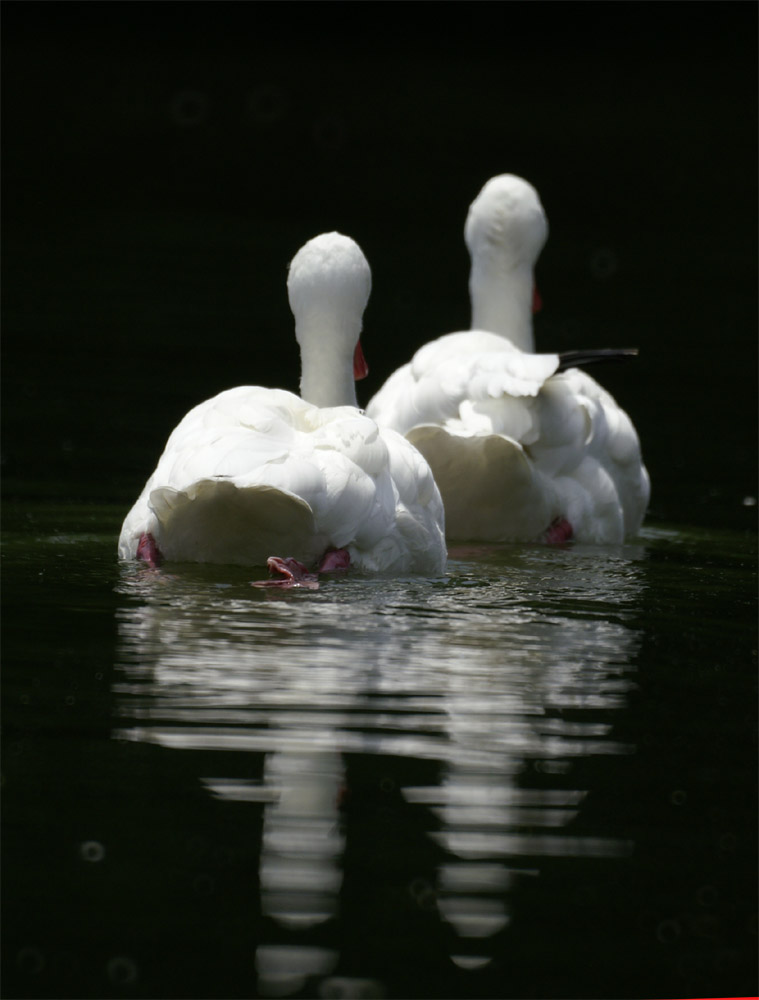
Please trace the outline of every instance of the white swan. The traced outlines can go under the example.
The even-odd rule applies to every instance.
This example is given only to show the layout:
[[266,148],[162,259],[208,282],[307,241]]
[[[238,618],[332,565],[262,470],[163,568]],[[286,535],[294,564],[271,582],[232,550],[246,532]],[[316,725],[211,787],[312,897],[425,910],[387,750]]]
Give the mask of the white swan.
[[547,222],[536,191],[522,179],[505,175],[491,179],[473,202],[466,221],[465,236],[471,255],[472,330],[445,335],[418,350],[411,361],[397,370],[368,404],[367,413],[376,421],[405,435],[429,461],[445,503],[448,540],[560,541],[573,537],[579,541],[615,544],[639,532],[651,490],[637,435],[628,416],[593,378],[570,365],[629,355],[635,351],[573,352],[565,355],[533,353],[532,319],[534,290],[533,267],[547,236]]
[[391,430],[383,429],[357,409],[354,381],[355,361],[363,362],[358,339],[371,285],[370,267],[359,247],[350,238],[332,232],[312,239],[299,250],[289,268],[288,291],[302,363],[301,397],[282,390],[244,386],[227,390],[191,409],[173,431],[156,468],[123,524],[118,549],[121,559],[171,560],[262,565],[290,574],[292,563],[269,556],[278,549],[301,563],[325,569],[347,564],[371,572],[436,574],[443,571],[446,558],[442,501],[427,463],[405,439]]

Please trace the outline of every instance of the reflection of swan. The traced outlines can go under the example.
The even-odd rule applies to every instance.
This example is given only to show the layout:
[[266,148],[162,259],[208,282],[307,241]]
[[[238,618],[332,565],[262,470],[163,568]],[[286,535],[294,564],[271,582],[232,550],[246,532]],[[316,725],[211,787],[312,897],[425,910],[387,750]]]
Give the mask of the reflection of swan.
[[[217,798],[227,801],[257,801],[263,803],[263,832],[259,871],[262,914],[293,933],[306,932],[338,916],[342,875],[340,863],[344,847],[344,835],[340,828],[338,816],[343,769],[340,755],[326,749],[321,752],[311,749],[300,733],[304,748],[300,753],[294,745],[266,755],[263,784],[250,780],[204,779],[205,786]],[[260,942],[256,952],[259,994],[282,996],[299,991],[308,977],[324,976],[333,970],[339,954],[331,949]]]
[[118,545],[122,559],[170,560],[265,565],[275,549],[306,564],[335,565],[335,550],[347,550],[352,565],[369,571],[439,573],[445,565],[442,503],[428,466],[412,446],[393,431],[383,431],[357,409],[353,375],[363,373],[358,338],[371,283],[370,269],[359,247],[351,239],[332,232],[315,238],[301,248],[291,265],[287,284],[302,360],[301,398],[284,391],[245,386],[228,390],[192,409],[173,431],[157,467],[125,521]]
[[[447,672],[446,729],[452,749],[436,786],[406,788],[403,792],[410,803],[427,805],[435,814],[439,825],[430,835],[446,853],[439,867],[436,894],[439,913],[457,934],[451,959],[463,969],[478,969],[490,963],[492,938],[511,923],[522,881],[538,877],[543,857],[617,857],[629,854],[630,844],[605,836],[572,836],[563,829],[578,813],[587,791],[565,786],[576,759],[593,755],[626,753],[630,748],[612,741],[610,723],[581,720],[564,722],[564,712],[574,707],[611,711],[622,707],[629,683],[612,664],[620,658],[629,663],[637,640],[624,626],[588,621],[565,634],[566,644],[563,654],[554,650],[549,670],[528,669],[525,662],[539,651],[528,650],[519,669],[519,657],[493,658],[492,670]],[[531,771],[542,775],[541,787],[532,787]],[[558,787],[550,787],[545,778],[555,774]]]
[[406,435],[430,463],[445,504],[448,539],[532,541],[537,539],[560,540],[572,536],[583,542],[617,543],[639,532],[651,490],[631,419],[596,381],[574,366],[615,352],[572,352],[565,356],[532,353],[533,266],[547,235],[547,222],[535,190],[519,178],[504,174],[489,181],[471,207],[464,230],[471,255],[472,330],[445,335],[424,345],[386,381],[367,406],[367,414],[379,423]]
[[[350,802],[354,758],[376,757],[402,787],[401,808],[427,816],[438,876],[410,880],[407,893],[427,921],[431,903],[446,926],[451,955],[463,970],[488,964],[497,935],[517,914],[524,880],[539,877],[544,857],[617,857],[626,847],[611,835],[571,834],[566,825],[582,806],[587,787],[572,783],[574,763],[590,756],[625,753],[611,733],[615,716],[624,706],[639,635],[628,624],[640,601],[642,560],[639,548],[596,549],[576,546],[570,549],[514,548],[452,563],[449,579],[402,581],[357,577],[302,600],[266,599],[248,587],[245,571],[200,567],[173,578],[121,567],[116,734],[119,738],[153,743],[172,753],[196,750],[204,788],[233,808],[236,800],[261,805],[260,908],[273,931],[258,942],[259,994],[277,995],[309,976],[337,976],[343,899],[356,899],[342,856],[357,828],[343,825],[339,808],[345,781]],[[404,781],[411,772],[428,777]],[[371,842],[353,848],[372,852]]]

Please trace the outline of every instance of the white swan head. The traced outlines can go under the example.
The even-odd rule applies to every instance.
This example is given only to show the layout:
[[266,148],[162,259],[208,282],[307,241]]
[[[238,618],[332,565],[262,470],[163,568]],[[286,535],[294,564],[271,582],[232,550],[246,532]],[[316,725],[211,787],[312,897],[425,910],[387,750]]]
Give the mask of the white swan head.
[[318,406],[357,405],[354,383],[354,358],[362,325],[363,314],[371,289],[371,271],[365,256],[355,241],[337,232],[320,234],[308,241],[296,254],[290,264],[287,284],[289,303],[295,319],[296,338],[300,346],[302,370],[301,393],[303,399]]
[[471,256],[498,257],[502,266],[516,269],[522,267],[533,267],[548,237],[548,225],[544,210],[537,192],[531,184],[516,175],[504,174],[492,178],[486,183],[470,206],[465,225],[465,240]]

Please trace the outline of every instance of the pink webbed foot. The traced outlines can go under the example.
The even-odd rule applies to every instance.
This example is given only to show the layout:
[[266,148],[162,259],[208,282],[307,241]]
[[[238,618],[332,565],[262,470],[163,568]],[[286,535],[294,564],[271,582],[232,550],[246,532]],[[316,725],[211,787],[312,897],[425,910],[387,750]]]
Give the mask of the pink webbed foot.
[[350,565],[350,557],[349,552],[345,549],[328,549],[319,564],[317,569],[317,573],[327,573],[348,571]]
[[284,558],[274,556],[267,558],[267,567],[272,574],[279,574],[272,579],[252,582],[252,586],[268,587],[318,589],[318,577],[316,573],[309,572],[307,568],[297,560],[291,557]]
[[543,534],[540,540],[546,544],[553,545],[558,545],[563,544],[569,541],[573,538],[573,530],[571,524],[564,518],[559,517],[553,521],[547,530]]
[[145,563],[151,568],[157,568],[163,560],[162,555],[153,536],[150,532],[143,532],[140,537],[137,548],[136,556],[137,560]]
[[269,557],[267,561],[267,567],[272,574],[279,574],[275,578],[261,581],[253,581],[252,585],[260,587],[277,587],[289,589],[297,588],[310,589],[319,589],[319,574],[344,571],[348,569],[350,564],[350,557],[347,550],[330,549],[325,554],[314,573],[296,559],[291,557],[283,558],[275,556]]

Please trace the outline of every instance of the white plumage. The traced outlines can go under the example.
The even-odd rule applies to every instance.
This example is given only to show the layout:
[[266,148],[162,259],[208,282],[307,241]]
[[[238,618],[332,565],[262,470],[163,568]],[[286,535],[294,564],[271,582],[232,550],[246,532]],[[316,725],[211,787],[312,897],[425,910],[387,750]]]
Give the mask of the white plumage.
[[291,264],[287,287],[302,358],[301,398],[283,390],[244,386],[228,390],[193,408],[173,431],[157,466],[122,526],[118,552],[122,559],[136,559],[142,535],[152,534],[161,556],[170,560],[264,565],[276,551],[312,566],[330,549],[348,549],[352,566],[366,571],[439,574],[446,563],[442,501],[427,463],[401,435],[382,428],[356,408],[353,361],[371,283],[370,269],[359,247],[348,238],[332,232],[315,238],[303,246]]
[[533,267],[547,236],[547,223],[536,192],[529,184],[508,174],[489,181],[471,207],[464,230],[472,261],[470,278],[473,324],[490,324],[485,328],[444,335],[419,349],[410,362],[397,370],[368,404],[367,413],[376,421],[405,435],[429,461],[445,503],[448,539],[532,541],[542,538],[558,522],[578,541],[616,543],[639,531],[651,491],[637,435],[628,416],[596,381],[575,367],[565,371],[561,355],[532,353]]
[[487,182],[470,206],[465,225],[464,234],[471,261],[469,284],[471,307],[471,328],[500,334],[525,351],[534,351],[533,318],[537,299],[534,276],[534,267],[548,236],[548,223],[537,191],[526,181],[514,175],[498,175]]

